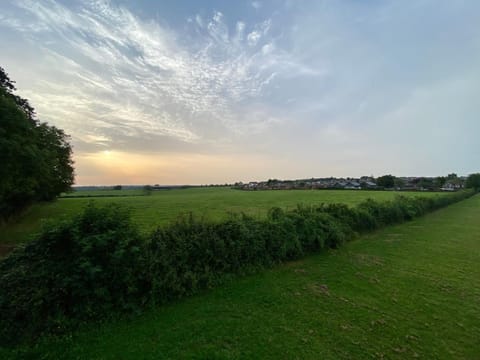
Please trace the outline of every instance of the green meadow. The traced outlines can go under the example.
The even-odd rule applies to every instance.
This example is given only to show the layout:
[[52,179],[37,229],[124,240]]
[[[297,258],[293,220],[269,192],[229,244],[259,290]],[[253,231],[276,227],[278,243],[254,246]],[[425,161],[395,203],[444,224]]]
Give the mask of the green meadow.
[[299,204],[344,203],[350,205],[354,205],[368,198],[372,198],[379,201],[392,199],[399,194],[406,196],[439,196],[439,193],[421,192],[366,191],[332,190],[296,190],[274,191],[244,191],[227,188],[215,188],[196,188],[154,191],[149,195],[144,196],[142,190],[113,190],[79,191],[70,194],[53,202],[35,204],[27,210],[17,219],[8,224],[0,225],[0,244],[9,245],[28,241],[31,235],[40,230],[43,222],[49,220],[57,220],[80,212],[89,202],[93,201],[99,205],[114,202],[127,207],[131,209],[134,221],[146,232],[153,230],[157,226],[164,225],[173,220],[182,214],[190,213],[213,220],[221,220],[231,213],[243,212],[255,216],[263,216],[271,207],[280,207],[286,209],[292,209]]
[[[168,305],[149,309],[141,315],[100,324],[85,325],[81,330],[68,337],[43,339],[37,345],[12,351],[0,350],[0,358],[85,359],[367,359],[375,358],[402,359],[410,358],[439,359],[478,359],[480,355],[480,224],[480,195],[468,199],[404,224],[389,227],[361,237],[336,250],[332,250],[252,275],[232,279],[222,286]],[[268,196],[283,196],[279,193],[249,193],[244,195],[252,200],[258,195],[266,204]],[[355,196],[363,193],[348,192],[334,193],[318,192],[318,200],[325,201],[320,195]],[[221,193],[228,190],[212,190],[210,194]],[[158,199],[169,194],[158,194]],[[298,191],[298,196],[308,195]],[[234,196],[244,196],[233,192]]]

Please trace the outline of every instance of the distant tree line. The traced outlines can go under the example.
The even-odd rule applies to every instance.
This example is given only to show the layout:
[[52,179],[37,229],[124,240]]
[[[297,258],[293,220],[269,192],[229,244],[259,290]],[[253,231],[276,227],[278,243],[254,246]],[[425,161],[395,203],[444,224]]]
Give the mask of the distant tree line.
[[[480,173],[470,174],[466,180],[462,180],[456,173],[451,173],[446,176],[440,176],[432,178],[430,177],[420,177],[413,180],[413,184],[422,189],[431,190],[435,190],[442,189],[446,184],[461,185],[461,187],[472,188],[476,190],[480,190]],[[376,183],[379,188],[390,189],[394,188],[397,189],[401,189],[405,187],[405,182],[402,178],[389,175],[380,176],[376,179]]]
[[270,179],[266,181],[252,181],[248,183],[236,182],[232,188],[243,190],[290,190],[295,189],[302,190],[318,189],[377,190],[421,191],[456,191],[465,188],[475,188],[475,183],[474,179],[477,174],[471,174],[468,178],[458,176],[454,173],[451,173],[446,176],[428,177],[397,177],[391,174],[380,176],[377,179],[372,176],[363,176],[359,178],[335,178],[337,177],[286,180]]
[[475,189],[476,191],[480,191],[480,173],[475,173],[468,176],[466,183],[466,187],[469,188]]
[[71,158],[72,150],[68,137],[63,130],[39,121],[36,117],[34,109],[27,100],[22,98],[14,93],[16,89],[13,81],[9,78],[4,69],[0,66],[0,209],[0,220],[6,220],[35,201],[49,201],[54,199],[61,193],[69,190],[74,181],[74,173],[73,162]]

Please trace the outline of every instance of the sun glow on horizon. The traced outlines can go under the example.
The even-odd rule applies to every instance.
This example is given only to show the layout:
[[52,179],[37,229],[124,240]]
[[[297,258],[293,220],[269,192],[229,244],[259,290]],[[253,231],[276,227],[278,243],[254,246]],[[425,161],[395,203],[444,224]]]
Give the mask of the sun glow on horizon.
[[[285,168],[285,164],[278,162],[266,161],[263,156],[254,155],[202,154],[168,153],[131,153],[114,150],[103,150],[98,152],[75,155],[76,168],[80,170],[76,179],[76,185],[149,184],[168,184],[172,185],[185,184],[205,184],[242,181],[249,180],[244,177],[251,171],[265,171],[265,176],[271,173],[278,173],[278,169]],[[236,166],[231,165],[234,157]],[[221,173],[224,180],[218,178]]]

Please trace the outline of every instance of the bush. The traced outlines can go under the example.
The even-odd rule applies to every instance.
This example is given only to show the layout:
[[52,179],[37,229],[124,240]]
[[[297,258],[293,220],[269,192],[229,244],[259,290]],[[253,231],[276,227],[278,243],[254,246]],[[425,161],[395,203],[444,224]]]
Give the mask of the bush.
[[0,264],[0,343],[6,343],[21,337],[32,337],[44,331],[53,332],[61,332],[77,320],[96,319],[112,309],[125,310],[132,310],[142,303],[141,272],[142,267],[141,238],[130,220],[128,212],[113,205],[100,209],[90,204],[79,217],[46,226],[38,237],[25,247],[17,250]]

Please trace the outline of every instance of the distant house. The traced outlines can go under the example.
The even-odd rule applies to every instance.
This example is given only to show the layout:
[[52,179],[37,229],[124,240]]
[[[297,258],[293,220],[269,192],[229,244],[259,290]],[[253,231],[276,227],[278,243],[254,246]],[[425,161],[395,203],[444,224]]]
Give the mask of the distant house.
[[256,189],[258,186],[258,182],[249,182],[248,184],[248,188],[251,189]]
[[341,181],[335,181],[331,183],[331,187],[339,189],[343,189],[345,187],[346,183],[347,182]]
[[368,178],[335,178],[331,177],[329,178],[314,178],[308,179],[286,180],[269,179],[268,181],[259,181],[261,182],[254,181],[247,183],[243,183],[239,182],[235,184],[235,187],[245,190],[278,190],[301,189],[350,189],[354,190],[359,189],[373,189],[378,187],[373,180],[368,180]]
[[344,187],[344,189],[357,190],[361,188],[360,183],[356,181],[348,181]]
[[367,181],[369,180],[365,181],[362,181],[361,183],[361,187],[365,189],[373,189],[377,188],[377,186],[375,182],[371,181]]
[[443,191],[456,191],[463,188],[463,184],[459,183],[460,182],[447,181],[441,189]]

